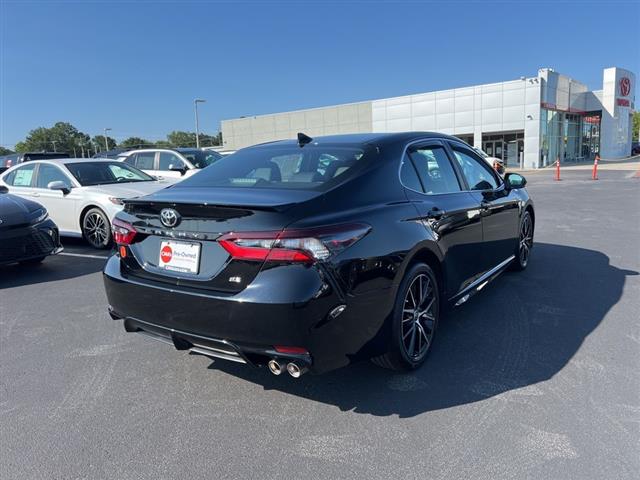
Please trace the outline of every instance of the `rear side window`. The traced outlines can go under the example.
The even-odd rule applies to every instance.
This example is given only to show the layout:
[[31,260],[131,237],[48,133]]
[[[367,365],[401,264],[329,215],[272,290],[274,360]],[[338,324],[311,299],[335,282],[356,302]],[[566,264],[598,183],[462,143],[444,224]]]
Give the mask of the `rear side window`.
[[21,167],[15,170],[5,177],[5,182],[10,185],[18,187],[27,187],[31,186],[31,184],[35,168],[35,164],[31,163]]
[[144,170],[153,170],[154,166],[155,152],[142,152],[136,154],[136,157],[134,166],[139,169]]
[[310,144],[303,147],[294,144],[281,146],[263,146],[245,149],[230,156],[222,158],[198,174],[182,181],[179,186],[192,187],[208,187],[217,186],[247,188],[282,188],[323,190],[332,186],[347,178],[351,172],[363,165],[367,156],[362,148],[339,146],[335,147]]
[[492,190],[497,188],[499,184],[490,166],[481,158],[469,151],[455,146],[452,146],[455,157],[471,190]]
[[415,168],[413,164],[408,157],[403,163],[401,167],[400,174],[401,183],[406,187],[412,190],[419,192],[423,192],[422,186],[419,179]]
[[448,157],[444,148],[440,146],[426,146],[424,147],[416,147],[408,151],[409,157],[413,163],[418,174],[424,193],[429,194],[440,194],[457,192],[462,191],[452,165]]

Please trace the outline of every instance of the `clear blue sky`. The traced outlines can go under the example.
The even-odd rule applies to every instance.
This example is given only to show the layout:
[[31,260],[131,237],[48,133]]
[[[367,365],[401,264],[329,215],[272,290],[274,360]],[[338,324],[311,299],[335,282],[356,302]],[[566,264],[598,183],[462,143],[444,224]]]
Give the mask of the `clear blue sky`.
[[407,1],[217,1],[28,1],[0,0],[0,145],[11,147],[34,128],[66,120],[92,136],[111,126],[118,141],[133,135],[151,139],[163,138],[170,130],[194,130],[192,99],[199,96],[208,100],[201,108],[201,131],[218,132],[220,119],[386,97],[518,78],[523,75],[535,75],[539,67],[551,67],[586,83],[591,89],[601,88],[603,67],[616,66],[630,69],[640,76],[640,1],[450,1],[435,2]]

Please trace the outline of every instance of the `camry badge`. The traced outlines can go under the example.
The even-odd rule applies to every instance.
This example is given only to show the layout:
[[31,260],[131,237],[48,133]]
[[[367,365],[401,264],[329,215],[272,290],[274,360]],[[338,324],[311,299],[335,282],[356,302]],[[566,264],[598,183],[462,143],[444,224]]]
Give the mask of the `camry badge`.
[[178,225],[181,219],[180,214],[176,210],[169,208],[165,208],[160,211],[160,220],[164,226],[172,228]]

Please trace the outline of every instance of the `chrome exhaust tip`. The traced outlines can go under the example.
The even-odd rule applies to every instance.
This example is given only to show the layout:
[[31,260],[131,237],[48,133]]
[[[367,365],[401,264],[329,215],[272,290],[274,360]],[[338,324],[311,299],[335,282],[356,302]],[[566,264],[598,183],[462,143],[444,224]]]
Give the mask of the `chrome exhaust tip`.
[[272,374],[276,375],[280,375],[283,371],[282,367],[277,360],[273,359],[271,359],[267,364],[269,369]]
[[294,378],[298,378],[307,370],[305,369],[301,369],[296,363],[292,362],[291,362],[287,364],[287,372]]

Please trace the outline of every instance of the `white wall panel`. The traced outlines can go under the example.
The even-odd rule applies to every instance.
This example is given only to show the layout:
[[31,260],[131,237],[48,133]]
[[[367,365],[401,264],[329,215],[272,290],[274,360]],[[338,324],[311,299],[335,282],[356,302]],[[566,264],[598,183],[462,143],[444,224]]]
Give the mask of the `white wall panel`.
[[436,129],[436,115],[431,115],[428,116],[413,117],[412,122],[411,130],[424,131],[431,131]]

